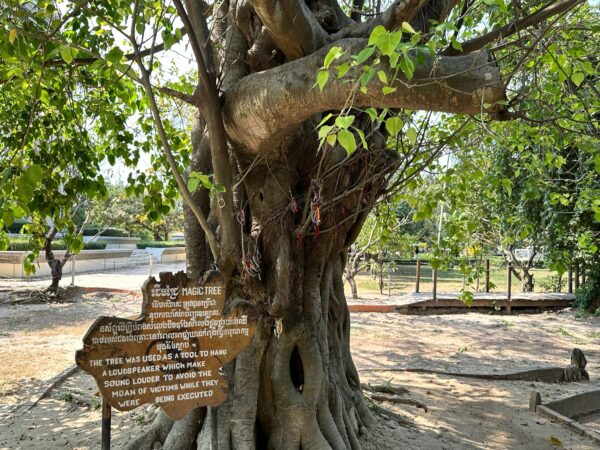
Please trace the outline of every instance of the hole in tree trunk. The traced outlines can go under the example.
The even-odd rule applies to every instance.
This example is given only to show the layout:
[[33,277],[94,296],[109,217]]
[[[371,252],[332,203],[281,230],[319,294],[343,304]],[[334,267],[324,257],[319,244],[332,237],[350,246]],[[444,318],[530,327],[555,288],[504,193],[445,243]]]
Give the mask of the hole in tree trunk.
[[297,345],[293,350],[290,359],[290,374],[292,382],[294,386],[298,391],[302,392],[304,383],[304,373],[302,361]]

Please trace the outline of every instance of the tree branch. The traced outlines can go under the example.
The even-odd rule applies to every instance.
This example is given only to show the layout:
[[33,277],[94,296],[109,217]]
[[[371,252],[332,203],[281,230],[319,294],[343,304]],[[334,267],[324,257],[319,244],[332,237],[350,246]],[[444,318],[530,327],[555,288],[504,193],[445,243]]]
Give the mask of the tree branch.
[[268,0],[250,0],[251,4],[270,34],[275,44],[284,54],[289,61],[311,54],[328,42],[328,36],[316,19],[303,0],[282,0],[278,1]]
[[[352,94],[354,107],[366,106],[415,109],[468,114],[480,114],[484,103],[492,104],[505,99],[504,87],[498,70],[488,59],[487,53],[479,53],[456,57],[427,58],[423,64],[417,66],[411,82],[400,76],[392,83],[396,91],[384,96],[381,91],[384,85],[375,77],[368,85],[368,95],[356,90],[355,84],[332,77],[321,92],[313,86],[316,74],[329,48],[324,48],[312,55],[269,70],[246,77],[225,93],[224,120],[230,137],[254,153],[274,151],[284,138],[294,132],[300,124],[314,114],[329,110],[341,110]],[[346,53],[338,62],[343,63],[366,46],[366,40],[350,39],[336,42]],[[383,62],[379,68],[389,73],[388,79],[393,79],[393,71]],[[497,118],[504,111],[496,110]]]
[[423,12],[425,7],[432,3],[431,0],[396,0],[391,4],[389,8],[380,15],[368,21],[352,27],[348,27],[343,29],[331,36],[331,41],[352,37],[361,38],[368,37],[374,28],[379,25],[383,26],[388,30],[394,30],[400,28],[403,22],[410,22],[416,30],[422,30],[424,26],[429,26],[428,19],[434,19],[437,21],[443,20],[451,8],[455,4],[455,0],[446,0],[438,2],[441,8],[430,8],[427,12]]
[[211,58],[208,62],[212,65],[212,51],[209,46],[208,28],[206,23],[206,19],[195,13],[192,20],[188,15],[180,0],[174,0],[177,11],[185,26],[189,30],[189,34],[197,61],[200,84],[196,94],[198,100],[197,105],[206,122],[210,139],[211,156],[215,182],[224,186],[226,192],[216,192],[221,231],[220,238],[222,260],[215,254],[215,261],[220,264],[225,277],[232,271],[236,263],[235,259],[239,248],[239,237],[234,216],[232,172],[230,167],[227,137],[221,113],[220,101],[214,72],[208,67],[204,57],[204,53]]
[[537,24],[553,16],[567,11],[584,2],[586,0],[561,0],[545,7],[534,13],[527,16],[522,19],[514,21],[502,27],[496,29],[484,35],[462,43],[462,52],[451,47],[446,50],[443,54],[448,56],[473,52],[481,49],[488,44],[496,40],[510,36],[524,29]]

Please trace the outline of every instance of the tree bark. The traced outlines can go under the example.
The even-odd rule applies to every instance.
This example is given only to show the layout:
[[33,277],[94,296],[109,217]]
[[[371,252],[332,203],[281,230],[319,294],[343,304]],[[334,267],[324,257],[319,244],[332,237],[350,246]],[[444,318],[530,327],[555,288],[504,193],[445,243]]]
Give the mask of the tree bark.
[[529,272],[529,269],[524,267],[522,269],[521,284],[522,292],[526,293],[527,292],[533,292],[534,290],[534,275]]
[[[269,70],[247,76],[225,93],[224,120],[230,138],[254,154],[261,154],[276,151],[284,139],[296,132],[301,124],[313,115],[324,111],[342,109],[353,92],[354,84],[340,80],[333,76],[322,91],[314,87],[317,73],[329,49],[327,47],[308,56]],[[491,64],[488,53],[481,52],[458,57],[427,58],[424,64],[417,66],[411,82],[400,76],[392,86],[397,90],[387,96],[382,93],[383,83],[378,79],[373,79],[366,94],[359,91],[354,93],[354,107],[401,108],[471,114],[481,114],[484,110],[484,104],[492,105],[501,100],[505,100],[505,90],[497,68]],[[353,54],[359,53],[368,43],[363,39],[346,39],[334,43],[347,53],[338,62],[343,63]],[[380,69],[392,74],[390,68],[382,61]]]
[[351,290],[352,299],[357,300],[358,298],[357,286],[355,278],[355,276],[351,276],[353,277],[348,277],[346,278],[350,286]]

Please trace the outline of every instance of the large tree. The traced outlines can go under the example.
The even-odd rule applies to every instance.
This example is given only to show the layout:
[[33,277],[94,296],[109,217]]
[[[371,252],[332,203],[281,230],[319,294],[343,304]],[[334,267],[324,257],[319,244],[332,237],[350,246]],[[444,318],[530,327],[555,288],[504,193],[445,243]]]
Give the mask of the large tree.
[[[8,222],[22,214],[52,215],[68,205],[71,190],[92,190],[101,183],[100,161],[121,158],[134,166],[142,149],[158,143],[164,152],[155,160],[168,165],[185,203],[185,225],[189,275],[195,279],[214,266],[225,276],[229,298],[242,298],[256,310],[259,323],[254,341],[225,371],[231,393],[220,408],[200,409],[174,424],[161,414],[148,432],[132,446],[149,449],[158,440],[167,448],[191,448],[197,439],[200,448],[360,449],[360,431],[376,422],[364,399],[349,345],[350,318],[343,290],[343,273],[347,254],[376,200],[408,186],[421,170],[434,162],[447,141],[459,139],[465,125],[444,126],[444,115],[404,113],[404,109],[478,116],[465,124],[510,117],[501,67],[504,61],[517,72],[554,23],[550,21],[580,4],[581,0],[561,0],[544,4],[495,1],[416,0],[391,1],[383,11],[367,9],[363,0],[353,0],[351,8],[334,0],[226,0],[209,4],[199,0],[147,1],[87,0],[57,4],[41,1],[7,1],[1,17],[6,29],[2,39],[3,117],[10,119],[1,129],[10,163],[2,181]],[[186,153],[181,125],[164,117],[165,97],[189,104],[196,112],[191,134],[191,154]],[[190,61],[188,73],[181,73],[161,56],[178,41],[188,43],[177,51]],[[129,178],[132,186],[145,183],[144,174]],[[20,189],[14,196],[6,184],[15,181]],[[65,166],[72,167],[73,180],[65,178]],[[494,46],[497,55],[483,49]]]

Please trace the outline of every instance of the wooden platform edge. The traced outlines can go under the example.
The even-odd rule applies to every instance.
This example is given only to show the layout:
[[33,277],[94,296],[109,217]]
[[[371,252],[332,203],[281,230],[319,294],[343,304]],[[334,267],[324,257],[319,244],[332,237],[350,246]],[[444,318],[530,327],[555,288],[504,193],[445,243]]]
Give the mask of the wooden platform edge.
[[569,299],[542,299],[538,300],[520,299],[510,300],[474,299],[471,306],[467,306],[463,301],[456,299],[442,299],[432,300],[421,300],[410,303],[397,306],[397,310],[413,308],[467,308],[491,308],[496,306],[503,307],[570,307],[573,301]]

